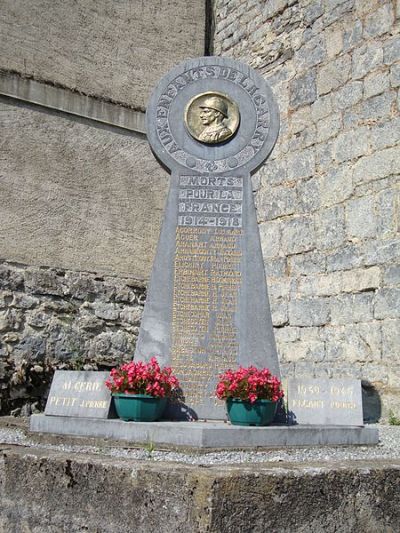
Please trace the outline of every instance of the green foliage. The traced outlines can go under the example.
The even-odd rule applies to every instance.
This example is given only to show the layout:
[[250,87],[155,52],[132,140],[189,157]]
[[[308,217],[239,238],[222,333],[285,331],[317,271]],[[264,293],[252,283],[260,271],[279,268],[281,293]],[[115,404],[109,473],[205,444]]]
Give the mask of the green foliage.
[[152,453],[155,449],[155,446],[153,442],[151,441],[149,441],[145,446],[144,448],[147,453],[150,458]]
[[389,425],[398,426],[400,426],[400,418],[396,416],[392,410],[389,410],[389,418],[388,416]]

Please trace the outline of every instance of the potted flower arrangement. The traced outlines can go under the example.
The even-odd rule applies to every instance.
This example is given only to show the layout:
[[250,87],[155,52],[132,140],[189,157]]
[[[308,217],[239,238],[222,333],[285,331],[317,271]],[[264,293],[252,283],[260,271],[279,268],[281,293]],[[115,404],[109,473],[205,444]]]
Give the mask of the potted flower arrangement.
[[221,375],[216,390],[216,397],[222,400],[226,400],[227,412],[231,423],[235,425],[250,425],[263,426],[271,423],[275,415],[278,402],[284,395],[280,380],[270,372],[268,368],[258,369],[253,366],[246,368],[240,367],[235,371],[229,369],[225,373]]
[[126,363],[117,368],[112,369],[110,375],[105,384],[111,391],[118,416],[123,420],[127,421],[131,420],[138,421],[153,421],[161,418],[167,404],[168,399],[179,386],[178,380],[172,373],[171,368],[167,367],[161,368],[155,356],[147,363],[140,361]]

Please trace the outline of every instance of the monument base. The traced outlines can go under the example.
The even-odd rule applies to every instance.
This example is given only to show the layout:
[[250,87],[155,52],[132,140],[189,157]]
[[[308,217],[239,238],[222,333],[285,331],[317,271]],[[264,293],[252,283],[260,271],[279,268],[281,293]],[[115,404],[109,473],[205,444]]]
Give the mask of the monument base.
[[278,448],[290,446],[353,445],[376,445],[379,440],[378,429],[372,428],[349,426],[321,426],[305,425],[254,427],[233,426],[228,423],[215,421],[211,422],[177,422],[171,421],[149,422],[127,422],[117,419],[106,420],[102,419],[36,415],[32,415],[30,421],[30,430],[34,432],[58,434],[85,437],[92,437],[126,441],[137,444],[148,444],[177,447],[194,447],[199,449]]

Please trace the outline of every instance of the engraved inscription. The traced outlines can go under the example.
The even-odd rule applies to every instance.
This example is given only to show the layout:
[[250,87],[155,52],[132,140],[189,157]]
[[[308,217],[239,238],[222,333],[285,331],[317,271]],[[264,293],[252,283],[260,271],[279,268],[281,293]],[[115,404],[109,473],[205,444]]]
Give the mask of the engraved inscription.
[[[201,67],[195,67],[184,72],[171,81],[158,99],[156,107],[157,134],[160,142],[166,151],[180,164],[188,168],[193,168],[200,172],[209,171],[222,172],[246,163],[262,148],[270,133],[270,114],[269,103],[259,87],[250,77],[235,68],[216,65],[208,65]],[[171,107],[176,97],[192,84],[202,80],[212,80],[215,79],[224,80],[236,85],[251,101],[255,115],[255,126],[248,144],[244,147],[232,158],[209,161],[188,154],[176,139],[170,125],[169,116]],[[186,118],[190,134],[199,141],[212,144],[221,142],[232,137],[239,123],[239,111],[237,111],[233,128],[225,126],[225,135],[219,138],[213,134],[201,137],[202,133],[190,119]],[[189,101],[187,107],[187,115],[191,108],[192,101]],[[208,110],[217,107],[207,105]],[[218,106],[223,115],[224,109]],[[202,126],[207,126],[204,121]],[[203,116],[206,122],[207,117]]]
[[[214,393],[217,376],[225,370],[237,364],[239,348],[237,325],[238,299],[241,284],[242,236],[242,178],[235,177],[181,176],[179,184],[179,210],[176,243],[173,306],[171,363],[180,381],[185,394],[185,402],[194,407],[214,400]],[[225,205],[233,206],[228,210]]]
[[179,187],[178,220],[178,226],[209,227],[242,228],[242,208],[243,186],[243,178],[239,177],[191,176],[180,176]]
[[358,380],[342,379],[319,379],[303,378],[301,379],[290,379],[288,385],[288,410],[292,411],[298,423],[323,424],[356,425],[361,425],[363,421],[361,391],[361,385]]
[[108,372],[86,371],[62,371],[58,370],[55,374],[52,383],[45,410],[45,415],[60,416],[93,417],[98,418],[107,418],[109,414],[111,403],[111,398],[110,393],[105,385],[105,381],[108,376]]

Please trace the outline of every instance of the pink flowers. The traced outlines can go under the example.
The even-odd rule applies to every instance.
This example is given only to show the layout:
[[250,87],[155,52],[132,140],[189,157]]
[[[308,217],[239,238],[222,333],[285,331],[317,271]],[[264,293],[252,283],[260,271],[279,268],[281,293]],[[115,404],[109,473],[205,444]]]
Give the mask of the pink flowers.
[[279,379],[271,374],[268,368],[258,369],[255,367],[251,366],[247,368],[239,367],[237,371],[228,370],[220,376],[220,380],[217,385],[216,390],[216,395],[219,399],[224,400],[231,398],[236,398],[253,403],[259,399],[267,399],[275,402],[284,396]]
[[173,375],[170,367],[165,367],[161,369],[155,357],[152,357],[149,363],[145,363],[141,361],[126,363],[117,368],[112,369],[108,378],[105,383],[112,393],[145,394],[156,397],[167,397],[171,396],[172,392],[179,387],[179,383],[176,377]]

